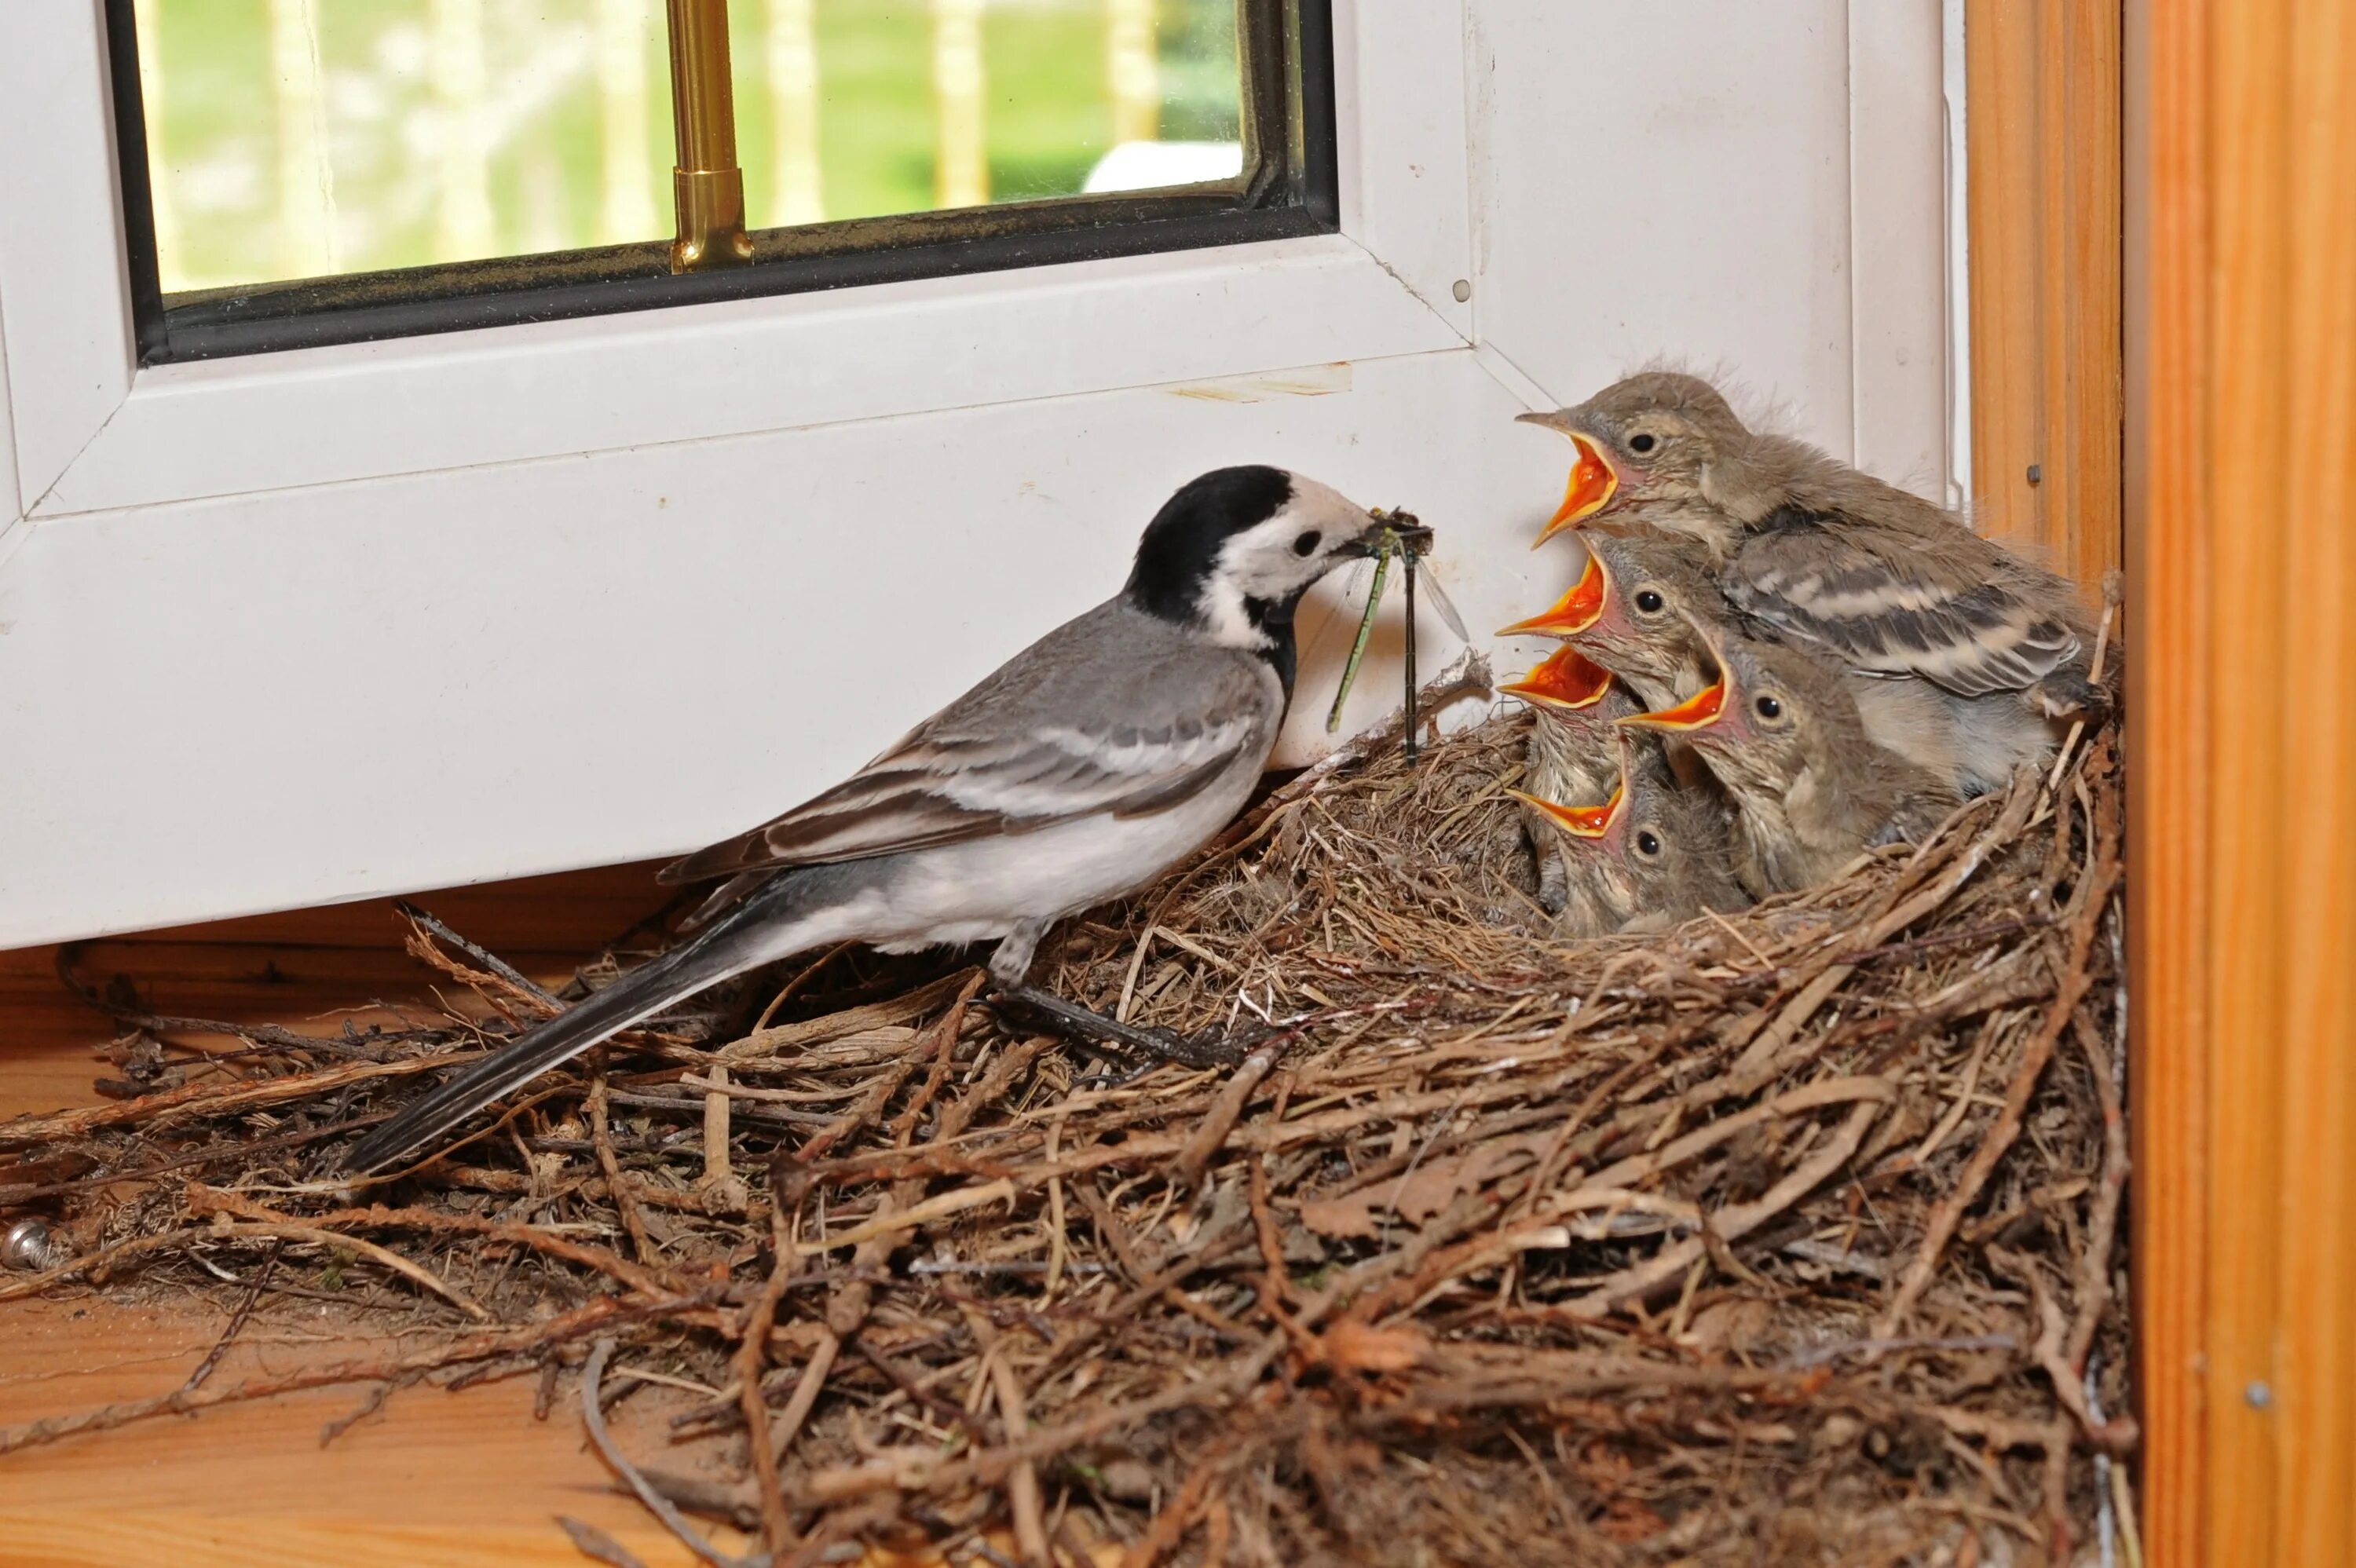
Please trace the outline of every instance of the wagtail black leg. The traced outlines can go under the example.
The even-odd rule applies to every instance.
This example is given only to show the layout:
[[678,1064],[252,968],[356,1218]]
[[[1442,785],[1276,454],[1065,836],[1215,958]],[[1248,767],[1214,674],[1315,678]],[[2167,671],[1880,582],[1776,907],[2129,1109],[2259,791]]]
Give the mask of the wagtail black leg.
[[1166,1029],[1125,1023],[1028,984],[998,988],[997,999],[1029,1012],[1067,1037],[1088,1045],[1109,1048],[1133,1059],[1151,1062],[1170,1062],[1198,1069],[1231,1066],[1240,1061],[1260,1032],[1256,1026],[1247,1031],[1206,1030],[1184,1037]]

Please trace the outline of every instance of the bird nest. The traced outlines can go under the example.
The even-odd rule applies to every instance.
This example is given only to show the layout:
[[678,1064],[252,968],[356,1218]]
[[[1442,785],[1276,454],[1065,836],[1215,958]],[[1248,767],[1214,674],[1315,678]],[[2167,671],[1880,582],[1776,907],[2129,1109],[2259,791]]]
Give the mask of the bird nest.
[[[83,1255],[0,1294],[173,1282],[252,1301],[216,1277],[328,1260],[358,1300],[448,1320],[433,1348],[231,1382],[0,1433],[0,1452],[93,1427],[325,1383],[582,1379],[592,1435],[628,1485],[716,1561],[823,1562],[910,1551],[953,1562],[1569,1563],[2067,1561],[2125,1501],[2126,1398],[2120,773],[2115,728],[2090,734],[2058,773],[1969,805],[1924,844],[1877,852],[1833,884],[1652,937],[1564,943],[1547,936],[1513,800],[1526,720],[1496,719],[1402,758],[1396,730],[1271,793],[1216,844],[1127,906],[1076,923],[1043,953],[1038,977],[1098,1007],[1179,1029],[1272,1024],[1235,1070],[1107,1067],[991,1009],[978,972],[878,967],[830,997],[805,965],[758,1029],[670,1021],[539,1084],[490,1131],[428,1167],[353,1195],[316,1180],[322,1156],[413,1091],[417,1074],[515,1032],[554,1004],[529,981],[422,917],[412,949],[477,995],[487,1014],[331,1039],[252,1030],[243,1076],[0,1126],[21,1168],[68,1162],[60,1228]],[[671,1435],[719,1445],[724,1465],[697,1479],[642,1434],[626,1453],[599,1418],[629,1370],[711,1390],[670,1415]],[[619,1563],[626,1551],[575,1523],[584,1551]]]

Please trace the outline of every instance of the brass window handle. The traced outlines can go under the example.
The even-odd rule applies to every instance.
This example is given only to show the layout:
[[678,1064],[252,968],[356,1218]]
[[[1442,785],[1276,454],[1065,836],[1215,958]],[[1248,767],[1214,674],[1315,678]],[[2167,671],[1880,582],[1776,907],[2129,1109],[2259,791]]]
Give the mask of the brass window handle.
[[745,263],[752,259],[752,245],[745,232],[744,180],[737,158],[726,0],[667,0],[672,111],[677,154],[674,171],[675,235],[671,248],[671,272],[682,273]]

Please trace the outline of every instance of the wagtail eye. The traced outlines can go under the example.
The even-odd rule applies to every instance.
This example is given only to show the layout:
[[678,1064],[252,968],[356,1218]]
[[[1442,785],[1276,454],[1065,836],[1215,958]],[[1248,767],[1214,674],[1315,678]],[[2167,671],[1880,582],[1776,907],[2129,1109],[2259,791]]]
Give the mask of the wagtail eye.
[[1301,534],[1293,542],[1292,548],[1297,556],[1306,558],[1313,554],[1322,543],[1322,535],[1313,530]]
[[1657,591],[1648,589],[1639,591],[1634,597],[1634,603],[1639,611],[1647,614],[1659,613],[1665,607],[1665,602],[1664,596]]
[[1652,452],[1657,443],[1655,436],[1649,433],[1639,433],[1630,437],[1629,445],[1631,450],[1641,454]]
[[1635,842],[1638,852],[1646,858],[1656,858],[1661,852],[1661,842],[1656,834],[1648,829],[1639,831],[1636,836]]
[[1783,716],[1783,707],[1780,699],[1772,695],[1763,694],[1755,699],[1754,708],[1760,718],[1771,720],[1778,720]]

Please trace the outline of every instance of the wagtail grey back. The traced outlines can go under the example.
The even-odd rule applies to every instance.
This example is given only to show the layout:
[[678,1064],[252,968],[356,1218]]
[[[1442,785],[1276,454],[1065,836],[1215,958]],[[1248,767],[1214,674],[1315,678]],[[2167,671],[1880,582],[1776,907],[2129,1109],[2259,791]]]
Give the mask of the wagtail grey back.
[[368,1172],[444,1136],[474,1113],[605,1039],[727,978],[796,954],[854,939],[890,952],[995,940],[989,971],[1000,993],[1088,1038],[1157,1050],[1179,1042],[1111,1021],[1023,984],[1036,944],[1055,920],[1140,889],[1214,837],[1243,807],[1263,770],[1289,702],[1295,667],[1292,618],[1302,593],[1338,562],[1367,555],[1387,526],[1326,486],[1275,468],[1249,465],[1207,473],[1179,490],[1145,528],[1127,585],[1114,598],[1046,635],[842,784],[752,831],[690,856],[664,871],[663,881],[721,880],[695,936],[454,1076],[352,1147],[345,1168]]

